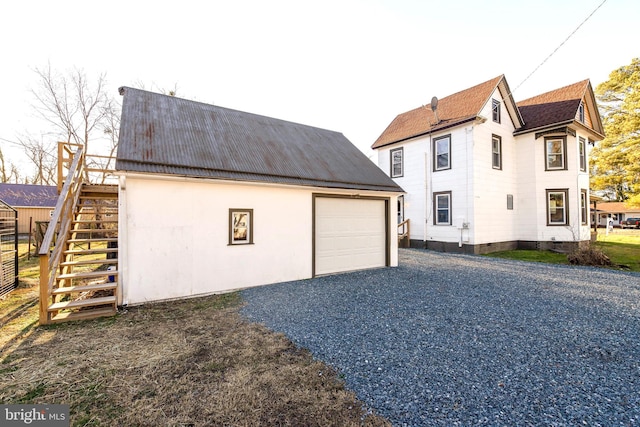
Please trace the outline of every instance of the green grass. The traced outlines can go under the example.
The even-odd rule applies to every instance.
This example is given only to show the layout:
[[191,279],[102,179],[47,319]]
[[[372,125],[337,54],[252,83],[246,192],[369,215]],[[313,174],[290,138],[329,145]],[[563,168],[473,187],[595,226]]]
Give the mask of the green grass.
[[614,232],[607,235],[603,233],[598,235],[596,246],[604,252],[612,261],[615,264],[628,267],[632,271],[640,272],[640,232],[625,230],[615,230]]
[[512,250],[508,251],[503,251],[486,254],[486,256],[498,258],[509,259],[532,262],[539,262],[557,264],[568,264],[566,254],[562,254],[549,251],[527,250]]
[[[640,233],[636,230],[622,230],[616,229],[607,235],[603,230],[599,230],[597,242],[594,245],[608,256],[614,265],[630,271],[640,272]],[[533,262],[539,262],[557,264],[568,264],[567,255],[548,251],[524,250],[514,250],[491,253],[485,256],[507,259],[510,259]]]

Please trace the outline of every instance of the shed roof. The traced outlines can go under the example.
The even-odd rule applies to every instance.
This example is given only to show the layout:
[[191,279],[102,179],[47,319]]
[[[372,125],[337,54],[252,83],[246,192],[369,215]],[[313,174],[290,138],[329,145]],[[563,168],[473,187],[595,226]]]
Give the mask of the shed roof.
[[490,80],[440,99],[437,106],[437,117],[430,107],[423,106],[398,115],[372,145],[373,149],[418,136],[449,128],[476,119],[496,88],[500,89],[508,112],[514,121],[515,128],[521,126],[521,119],[514,102],[504,74]]
[[13,207],[33,207],[52,208],[56,206],[58,197],[57,186],[52,186],[34,185],[22,184],[0,183],[0,200]]
[[382,191],[402,192],[401,188],[370,160],[341,133],[263,116],[127,87],[120,90],[124,97],[116,165],[116,170],[134,172],[275,183],[336,188]]

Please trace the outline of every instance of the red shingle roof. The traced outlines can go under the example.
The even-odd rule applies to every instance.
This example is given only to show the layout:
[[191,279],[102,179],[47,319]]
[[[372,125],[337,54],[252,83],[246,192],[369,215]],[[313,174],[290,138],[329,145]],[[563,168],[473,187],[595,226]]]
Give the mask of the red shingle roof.
[[448,96],[439,100],[437,111],[438,120],[429,106],[423,106],[397,116],[379,137],[372,146],[373,149],[427,133],[446,128],[472,120],[477,116],[499,83],[505,77],[502,75],[488,81]]
[[552,91],[541,94],[517,103],[525,124],[518,132],[523,131],[531,130],[558,123],[568,122],[575,119],[579,105],[585,96],[589,83],[588,79]]

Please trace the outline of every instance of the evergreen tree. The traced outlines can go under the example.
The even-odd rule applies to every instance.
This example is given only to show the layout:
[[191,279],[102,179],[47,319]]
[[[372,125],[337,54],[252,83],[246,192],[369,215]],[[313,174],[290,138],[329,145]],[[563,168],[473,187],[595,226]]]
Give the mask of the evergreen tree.
[[596,95],[603,118],[603,123],[606,136],[591,152],[591,189],[604,191],[609,199],[621,201],[626,201],[631,205],[640,206],[640,58],[634,58],[630,65],[621,67],[610,74],[608,80],[600,84],[596,89]]

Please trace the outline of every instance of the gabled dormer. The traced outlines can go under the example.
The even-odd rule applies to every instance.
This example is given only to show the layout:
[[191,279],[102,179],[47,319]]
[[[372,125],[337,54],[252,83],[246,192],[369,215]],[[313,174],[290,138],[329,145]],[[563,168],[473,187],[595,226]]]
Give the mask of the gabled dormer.
[[604,136],[604,129],[598,112],[594,92],[588,79],[521,101],[517,105],[524,120],[524,125],[515,131],[515,135],[535,132],[536,139],[549,133],[557,133],[558,131],[566,133],[575,133],[575,129],[581,128],[589,133],[592,140],[601,140]]

